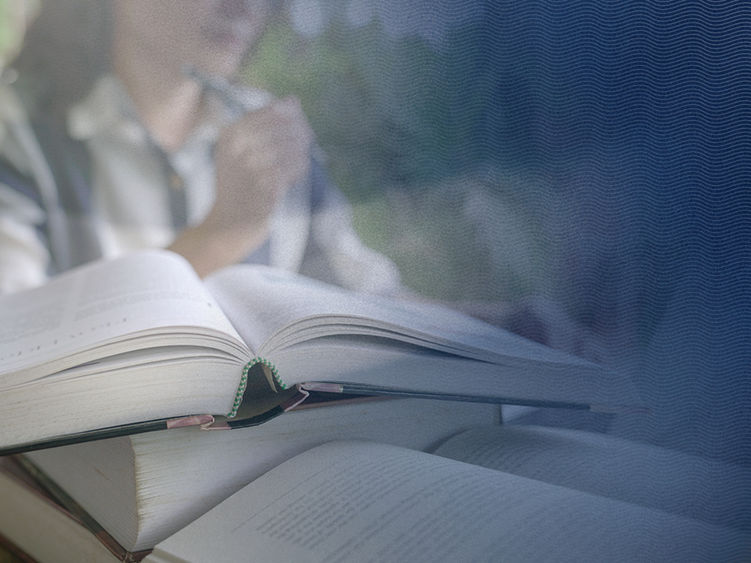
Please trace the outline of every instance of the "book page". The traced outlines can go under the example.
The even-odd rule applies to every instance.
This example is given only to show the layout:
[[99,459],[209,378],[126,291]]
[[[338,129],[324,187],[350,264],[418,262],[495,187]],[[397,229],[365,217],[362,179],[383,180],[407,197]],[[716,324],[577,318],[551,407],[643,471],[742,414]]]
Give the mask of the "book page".
[[83,561],[93,561],[102,562],[118,560],[106,544],[110,539],[104,531],[96,535],[62,507],[50,496],[39,489],[39,485],[27,479],[19,478],[18,471],[9,470],[3,459],[0,463],[0,498],[2,498],[2,510],[0,510],[0,528],[3,538],[13,543],[16,548],[22,550],[29,558],[11,558],[0,550],[0,561],[7,563],[15,561],[53,561],[57,563],[79,563]]
[[[40,287],[0,298],[0,315],[4,322],[0,330],[0,387],[7,387],[27,381],[36,376],[17,372],[22,369],[61,359],[74,353],[117,340],[125,335],[134,335],[163,327],[178,327],[183,333],[200,332],[230,339],[235,349],[245,349],[239,337],[186,261],[177,255],[164,251],[146,251],[110,261],[97,262],[66,273]],[[127,345],[122,351],[133,348]]]
[[751,470],[741,467],[651,445],[633,442],[607,435],[577,430],[531,426],[504,425],[471,429],[452,438],[435,450],[435,454],[514,474],[668,511],[718,524],[751,530]]
[[163,562],[180,558],[191,561],[316,561],[325,563],[384,561],[436,562],[477,561],[730,561],[748,547],[748,537],[737,532],[653,510],[398,447],[358,442],[334,442],[309,450],[270,471],[173,536],[158,545],[146,561]]
[[501,362],[513,357],[531,361],[594,367],[589,362],[551,349],[445,307],[352,292],[278,269],[254,265],[239,265],[226,268],[208,277],[205,283],[245,341],[260,354],[272,356],[277,349],[321,336],[359,334],[365,336],[377,336],[424,346],[481,360]]

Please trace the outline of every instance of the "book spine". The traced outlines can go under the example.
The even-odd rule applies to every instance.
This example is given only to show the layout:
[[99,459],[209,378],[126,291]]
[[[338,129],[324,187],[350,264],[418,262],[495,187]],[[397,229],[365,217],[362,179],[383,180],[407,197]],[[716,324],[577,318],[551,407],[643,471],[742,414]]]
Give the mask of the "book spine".
[[287,385],[283,382],[279,376],[277,368],[267,359],[260,357],[255,357],[245,364],[243,368],[241,377],[230,412],[225,417],[229,419],[235,418],[242,403],[248,380],[250,370],[257,365],[260,365],[268,371],[273,379],[273,383],[270,380],[270,384],[277,384],[283,390],[287,389]]

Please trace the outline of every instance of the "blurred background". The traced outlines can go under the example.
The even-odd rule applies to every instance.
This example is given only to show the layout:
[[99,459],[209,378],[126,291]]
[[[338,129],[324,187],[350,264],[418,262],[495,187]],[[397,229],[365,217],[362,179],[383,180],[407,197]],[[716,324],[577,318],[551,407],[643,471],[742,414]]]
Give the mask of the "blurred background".
[[[315,130],[334,179],[353,204],[357,229],[366,243],[391,257],[400,267],[405,283],[424,296],[445,300],[497,303],[541,295],[560,304],[568,314],[604,339],[613,365],[630,373],[653,414],[607,418],[605,431],[733,462],[751,464],[751,283],[751,8],[741,3],[682,2],[680,6],[657,2],[519,2],[489,0],[287,0],[245,72],[244,79],[277,95],[297,94]],[[0,0],[0,49],[10,53],[20,37],[16,9],[23,0]]]

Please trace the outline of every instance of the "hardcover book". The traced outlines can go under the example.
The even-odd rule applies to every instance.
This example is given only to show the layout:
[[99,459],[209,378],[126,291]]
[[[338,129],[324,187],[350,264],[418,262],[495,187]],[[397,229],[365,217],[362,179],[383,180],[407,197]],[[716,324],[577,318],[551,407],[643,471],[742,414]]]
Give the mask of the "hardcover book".
[[402,300],[356,294],[297,275],[261,266],[240,265],[226,268],[201,281],[182,257],[166,251],[148,251],[90,264],[64,274],[41,287],[0,298],[0,315],[5,321],[0,333],[0,405],[5,421],[0,434],[0,455],[96,438],[190,425],[223,428],[259,423],[300,403],[311,392],[425,397],[483,402],[558,406],[597,410],[639,405],[628,380],[587,361],[543,346],[447,308]]

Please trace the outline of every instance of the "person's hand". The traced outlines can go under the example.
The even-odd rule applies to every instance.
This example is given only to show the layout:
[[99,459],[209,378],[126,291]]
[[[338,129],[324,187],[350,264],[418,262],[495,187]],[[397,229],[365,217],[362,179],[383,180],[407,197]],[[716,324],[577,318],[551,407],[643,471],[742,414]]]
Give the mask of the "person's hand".
[[309,170],[311,146],[313,135],[298,100],[292,97],[277,100],[262,109],[247,114],[227,127],[221,134],[217,145],[215,158],[216,174],[216,198],[215,203],[206,221],[216,228],[244,229],[254,233],[267,230],[270,216],[277,202],[289,188],[306,176]]
[[201,224],[185,230],[169,248],[185,256],[200,275],[204,276],[221,267],[240,261],[267,239],[270,219],[275,206],[285,192],[309,173],[313,135],[296,97],[273,101],[269,106],[247,114],[231,124],[220,134],[215,155],[216,179],[216,198],[212,209]]

